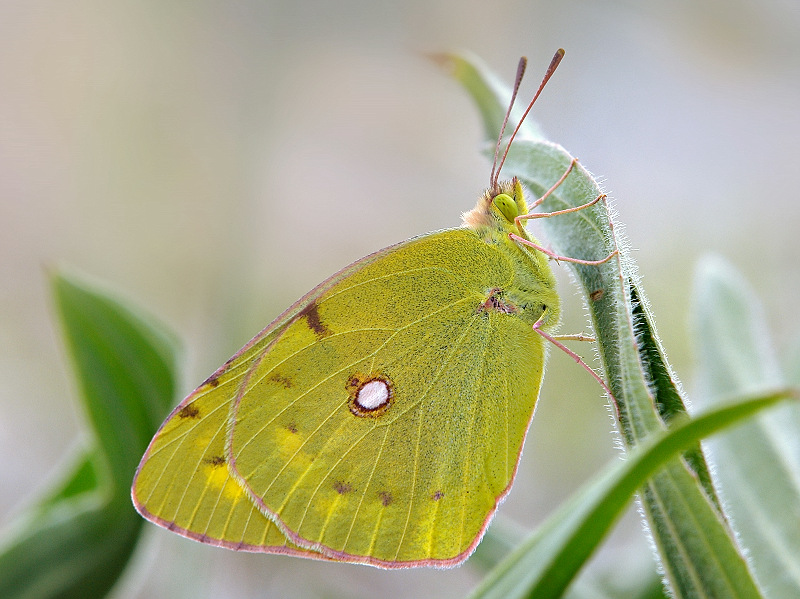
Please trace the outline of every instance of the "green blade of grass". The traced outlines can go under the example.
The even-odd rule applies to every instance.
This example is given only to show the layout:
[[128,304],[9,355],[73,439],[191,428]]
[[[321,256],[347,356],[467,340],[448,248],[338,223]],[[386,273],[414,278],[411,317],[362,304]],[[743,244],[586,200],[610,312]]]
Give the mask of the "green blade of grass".
[[[534,534],[511,553],[481,584],[473,595],[474,599],[534,597],[540,599],[561,597],[577,573],[621,514],[638,488],[677,454],[697,443],[701,439],[788,398],[800,399],[794,391],[784,391],[730,403],[693,418],[680,418],[667,430],[651,437],[629,453],[626,460],[614,463],[561,506]],[[741,597],[735,588],[720,597]]]

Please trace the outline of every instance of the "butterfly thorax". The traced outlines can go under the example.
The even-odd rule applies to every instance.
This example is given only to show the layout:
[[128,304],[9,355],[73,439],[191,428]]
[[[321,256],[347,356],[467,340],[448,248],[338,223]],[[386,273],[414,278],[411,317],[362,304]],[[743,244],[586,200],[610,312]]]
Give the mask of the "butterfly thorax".
[[472,210],[463,214],[463,226],[471,230],[487,244],[493,246],[513,263],[516,277],[513,282],[494,293],[487,302],[507,310],[519,305],[526,307],[524,318],[534,322],[542,316],[544,329],[554,328],[558,323],[560,316],[560,302],[555,287],[555,279],[547,257],[543,252],[522,244],[509,237],[512,233],[526,240],[539,244],[525,229],[523,223],[517,217],[528,213],[528,208],[520,182],[516,177],[512,180],[499,182],[495,188],[487,189]]

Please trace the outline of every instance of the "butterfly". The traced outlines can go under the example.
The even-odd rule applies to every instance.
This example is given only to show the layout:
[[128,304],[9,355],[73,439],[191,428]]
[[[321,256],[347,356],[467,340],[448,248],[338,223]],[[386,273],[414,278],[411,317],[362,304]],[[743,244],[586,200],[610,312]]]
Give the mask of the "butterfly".
[[[181,402],[157,431],[137,470],[132,489],[133,504],[146,519],[189,538],[235,550],[284,554],[392,568],[459,565],[475,550],[494,512],[510,490],[541,385],[546,354],[546,335],[559,325],[560,304],[548,255],[526,231],[520,218],[530,212],[519,180],[498,181],[502,162],[492,169],[491,186],[463,218],[463,226],[418,236],[368,255],[330,277],[293,304]],[[564,54],[558,51],[534,101]],[[521,63],[514,96],[525,65]]]

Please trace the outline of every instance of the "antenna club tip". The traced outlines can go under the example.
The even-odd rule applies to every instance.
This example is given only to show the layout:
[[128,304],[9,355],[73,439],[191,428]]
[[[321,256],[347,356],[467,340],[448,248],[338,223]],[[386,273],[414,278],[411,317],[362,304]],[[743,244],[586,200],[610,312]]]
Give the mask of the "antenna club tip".
[[546,74],[544,83],[553,73],[560,63],[565,53],[564,48],[559,48],[554,55],[549,66]]

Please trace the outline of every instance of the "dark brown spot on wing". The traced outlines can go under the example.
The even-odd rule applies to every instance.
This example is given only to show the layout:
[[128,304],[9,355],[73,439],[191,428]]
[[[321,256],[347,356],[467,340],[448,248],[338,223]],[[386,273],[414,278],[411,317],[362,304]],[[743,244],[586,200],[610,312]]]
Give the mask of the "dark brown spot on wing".
[[330,334],[330,330],[328,328],[321,320],[319,313],[318,306],[315,302],[312,302],[300,312],[300,316],[304,318],[309,328],[320,338],[324,337]]
[[389,506],[393,501],[393,497],[390,492],[386,491],[382,491],[378,494],[380,499],[383,506]]
[[218,467],[225,464],[225,458],[221,456],[215,456],[205,459],[204,461],[214,467]]
[[352,486],[342,481],[336,481],[333,485],[334,489],[340,494],[343,495],[352,491]]
[[430,498],[434,501],[439,501],[444,495],[443,491],[439,490],[437,490]]
[[279,373],[275,373],[268,379],[282,386],[287,389],[292,387],[293,383],[292,379],[290,377],[283,375]]
[[286,427],[288,431],[294,434],[298,433],[298,429],[296,423],[292,422],[291,422]]
[[179,417],[184,419],[188,418],[195,419],[200,419],[200,412],[198,408],[192,404],[188,404],[181,409],[178,413]]
[[219,384],[219,380],[217,376],[213,375],[204,381],[203,386],[211,388],[216,388]]

